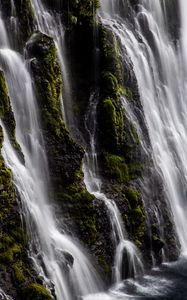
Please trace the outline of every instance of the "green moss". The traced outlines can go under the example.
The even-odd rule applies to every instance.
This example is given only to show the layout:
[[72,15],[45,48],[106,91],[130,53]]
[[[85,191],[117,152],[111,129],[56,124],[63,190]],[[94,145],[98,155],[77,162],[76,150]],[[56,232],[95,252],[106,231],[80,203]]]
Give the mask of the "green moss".
[[32,283],[27,289],[27,299],[30,300],[52,300],[52,297],[48,291],[41,285],[36,283]]
[[103,91],[104,95],[110,95],[111,97],[118,98],[118,96],[121,96],[121,90],[120,90],[117,78],[111,73],[111,72],[107,71],[102,74],[102,79]]
[[0,253],[0,261],[6,263],[10,263],[14,262],[14,261],[18,254],[19,256],[21,253],[21,248],[19,244],[14,244],[12,248],[10,246],[7,251],[5,251],[2,253]]
[[98,120],[99,122],[98,127],[100,128],[99,133],[99,137],[100,147],[111,153],[116,154],[120,153],[124,147],[125,140],[124,117],[120,99],[123,92],[122,85],[122,68],[120,62],[120,58],[118,49],[117,42],[114,35],[105,28],[100,25],[100,38],[101,60],[100,73],[101,71],[100,84],[100,98],[101,96],[100,102],[98,106]]
[[142,205],[141,196],[139,192],[134,188],[130,187],[128,187],[125,192],[125,202],[127,198],[127,200],[129,204],[128,209],[128,213],[123,215],[123,218],[125,223],[129,229],[130,232],[137,246],[140,247],[142,244],[144,239],[145,231],[145,214],[144,209]]
[[23,270],[24,268],[23,262],[19,260],[17,261],[13,264],[13,277],[16,283],[17,282],[18,284],[22,284],[21,283],[25,282],[25,275]]
[[[62,118],[61,109],[61,102],[60,102],[62,90],[62,76],[59,64],[57,63],[56,48],[53,39],[39,32],[32,37],[27,46],[29,57],[32,61],[32,65],[31,65],[37,93],[37,98],[41,117],[43,133],[45,140],[48,153],[49,163],[49,168],[53,168],[52,180],[55,181],[54,185],[59,187],[60,191],[62,182],[65,185],[79,179],[77,178],[81,176],[80,169],[83,156],[83,151],[71,138]],[[58,169],[59,173],[54,172],[56,165],[60,165]],[[68,166],[72,165],[71,168]]]
[[117,103],[110,97],[103,99],[102,103],[101,103],[99,108],[100,110],[100,120],[102,117],[102,124],[100,128],[100,143],[104,149],[105,149],[114,153],[118,153],[124,144],[125,140],[124,124],[123,115],[122,111],[118,103]]
[[116,77],[120,85],[124,84],[123,83],[123,69],[122,64],[120,58],[120,51],[119,44],[115,36],[112,31],[111,31],[106,27],[104,27],[101,23],[99,26],[99,38],[101,55],[100,60],[101,58],[101,72],[109,72],[114,76]]
[[93,209],[93,203],[94,197],[90,194],[84,189],[79,186],[78,184],[74,184],[74,185],[68,187],[68,189],[61,195],[63,200],[66,207],[69,206],[69,210],[71,213],[71,217],[73,220],[83,241],[88,245],[90,245],[96,241],[96,240],[99,236],[96,218],[95,213]]
[[8,94],[8,92],[5,79],[4,74],[0,69],[0,116],[2,119],[2,116],[8,112],[10,108],[10,104]]
[[120,156],[114,155],[108,153],[104,153],[105,164],[106,170],[107,173],[110,174],[110,177],[117,180],[120,183],[126,183],[130,180],[129,179],[128,167],[124,160],[124,158]]
[[8,93],[8,89],[6,83],[5,77],[3,71],[0,70],[0,116],[2,120],[6,127],[6,129],[8,133],[10,141],[14,149],[16,150],[19,157],[22,161],[23,163],[24,161],[24,157],[21,148],[16,139],[16,125],[9,97]]
[[62,90],[62,76],[61,72],[60,67],[57,62],[56,51],[55,45],[53,39],[39,32],[32,37],[31,41],[27,45],[29,53],[31,57],[36,57],[38,62],[40,66],[40,69],[34,69],[35,65],[33,63],[33,68],[34,72],[37,71],[36,78],[37,76],[36,82],[39,104],[41,108],[41,115],[45,128],[48,128],[57,138],[62,137],[68,134],[61,116],[61,108],[60,97]]
[[130,204],[133,209],[136,208],[139,203],[140,199],[140,193],[136,190],[133,188],[130,187],[126,189],[126,193],[125,194]]
[[108,98],[104,100],[103,105],[103,110],[105,111],[106,115],[106,127],[109,127],[109,130],[111,130],[110,126],[112,127],[112,131],[114,131],[114,136],[115,134],[115,125],[117,120],[116,111],[115,107],[111,99],[109,98]]

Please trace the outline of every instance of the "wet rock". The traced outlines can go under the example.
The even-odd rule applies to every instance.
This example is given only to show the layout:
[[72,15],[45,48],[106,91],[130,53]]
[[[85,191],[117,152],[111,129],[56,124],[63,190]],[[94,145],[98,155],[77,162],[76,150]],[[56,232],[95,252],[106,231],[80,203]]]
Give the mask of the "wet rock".
[[69,252],[65,251],[63,251],[63,255],[66,261],[67,265],[71,268],[72,268],[74,262],[74,258]]

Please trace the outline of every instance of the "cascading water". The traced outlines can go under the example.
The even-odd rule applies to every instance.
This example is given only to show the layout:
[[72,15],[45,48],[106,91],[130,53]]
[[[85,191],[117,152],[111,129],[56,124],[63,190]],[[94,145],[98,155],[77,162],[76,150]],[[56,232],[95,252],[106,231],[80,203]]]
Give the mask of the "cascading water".
[[131,242],[127,239],[128,235],[124,227],[122,219],[119,211],[115,202],[107,197],[102,191],[102,183],[99,174],[97,161],[96,138],[96,133],[97,123],[96,112],[98,100],[98,93],[96,92],[91,95],[89,103],[89,108],[87,113],[85,117],[85,127],[88,133],[90,142],[89,148],[85,154],[84,171],[84,180],[87,188],[89,192],[104,203],[107,209],[109,218],[111,224],[112,230],[112,235],[115,248],[114,273],[114,281],[118,282],[127,277],[135,277],[143,273],[143,264],[141,260],[141,256],[136,246]]
[[[172,211],[181,246],[181,251],[186,253],[187,247],[186,222],[186,183],[187,173],[186,164],[187,160],[186,149],[186,133],[187,125],[185,116],[186,106],[186,86],[185,82],[186,74],[185,63],[184,59],[186,50],[182,51],[180,45],[177,47],[171,40],[168,30],[165,8],[167,3],[163,1],[140,1],[137,15],[134,11],[135,22],[135,28],[133,31],[128,24],[129,20],[122,19],[119,14],[114,14],[110,9],[106,13],[102,11],[101,18],[103,23],[113,31],[119,39],[122,47],[128,54],[133,64],[135,73],[137,79],[142,102],[150,136],[154,157],[155,164],[162,176],[167,195]],[[182,32],[182,44],[184,50],[186,40],[184,27],[185,28],[185,20]],[[186,6],[182,0],[180,5]]]
[[[95,94],[91,95],[89,111],[86,117],[89,119],[89,125],[86,121],[85,124],[86,128],[89,134],[91,154],[86,153],[84,167],[85,183],[88,191],[93,194],[97,198],[104,202],[107,208],[112,227],[113,238],[116,250],[116,254],[114,270],[114,277],[116,282],[121,280],[123,271],[122,270],[125,266],[123,259],[124,253],[127,253],[126,258],[129,258],[128,263],[126,263],[126,268],[128,265],[128,270],[125,275],[131,276],[135,276],[143,272],[143,265],[138,249],[129,241],[127,241],[127,237],[119,211],[114,201],[110,200],[101,192],[101,188],[100,186],[101,182],[98,177],[97,156],[95,144],[96,140],[95,134],[96,132],[96,110],[97,104],[96,100],[97,98]],[[64,41],[64,33],[62,25],[58,16],[55,16],[46,10],[41,1],[37,0],[33,0],[33,5],[35,9],[37,18],[38,26],[40,30],[54,39],[57,48],[57,52],[63,73],[64,85],[66,91],[70,90],[70,88],[67,69],[64,56],[63,57],[64,50],[61,48]],[[68,121],[66,117],[66,124],[70,130],[70,126],[75,127],[74,119],[72,115]],[[71,94],[68,92],[68,100],[66,92],[66,104],[69,100],[71,104]],[[65,109],[64,115],[67,117],[68,113]],[[88,129],[92,127],[93,128],[92,132]],[[71,111],[73,110],[71,105]]]
[[[37,268],[47,283],[47,278],[50,287],[50,281],[54,284],[56,296],[58,300],[69,300],[75,296],[80,296],[85,295],[91,292],[95,292],[102,288],[102,283],[88,259],[81,246],[73,242],[71,238],[59,230],[55,221],[55,217],[52,213],[52,209],[48,191],[49,183],[47,163],[43,142],[33,87],[30,75],[23,59],[19,54],[8,48],[7,36],[3,21],[1,26],[4,30],[4,35],[3,48],[0,49],[0,66],[5,72],[8,87],[17,126],[16,136],[24,154],[25,160],[25,165],[20,161],[15,151],[12,147],[7,134],[5,126],[2,124],[5,137],[2,151],[6,164],[12,169],[14,183],[20,195],[24,209],[25,217],[31,238],[31,255]],[[66,252],[72,257],[73,265],[70,271],[66,259]],[[71,289],[68,283],[68,276],[71,283]],[[47,225],[48,230],[46,230],[46,221]]]

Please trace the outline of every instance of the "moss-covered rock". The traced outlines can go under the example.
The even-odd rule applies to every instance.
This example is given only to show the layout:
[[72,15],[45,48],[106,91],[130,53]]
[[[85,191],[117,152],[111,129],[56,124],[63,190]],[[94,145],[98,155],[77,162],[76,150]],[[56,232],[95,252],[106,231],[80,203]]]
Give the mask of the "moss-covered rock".
[[[96,114],[97,122],[97,145],[99,169],[100,175],[103,180],[103,190],[108,194],[110,198],[114,199],[122,214],[125,225],[131,239],[144,251],[148,244],[151,245],[151,241],[146,238],[148,234],[148,229],[145,223],[145,211],[142,196],[136,190],[135,185],[140,192],[140,185],[145,169],[145,158],[142,154],[141,145],[135,123],[131,121],[122,106],[122,97],[125,97],[132,109],[144,134],[145,140],[149,145],[149,139],[146,126],[145,125],[143,111],[138,91],[137,82],[133,70],[132,63],[125,57],[121,55],[120,44],[118,40],[110,30],[102,25],[95,23],[93,27],[93,22],[81,22],[77,14],[71,13],[72,22],[66,33],[66,43],[68,46],[67,56],[69,61],[73,84],[72,93],[74,101],[74,105],[78,127],[87,141],[88,139],[84,124],[85,116],[88,108],[90,95],[95,86],[99,86],[99,91],[98,104]],[[106,234],[106,223],[109,229],[110,227],[105,219],[104,210],[101,203],[97,203],[98,207],[97,212],[97,219],[100,218],[100,230],[104,235],[106,239],[110,239],[109,230]],[[104,249],[101,256],[109,266],[111,263],[114,249],[108,249],[110,258],[108,259],[105,250],[106,244],[102,240]],[[96,66],[98,77],[94,77],[93,65]],[[98,40],[98,44],[94,42],[93,33]],[[103,215],[99,210],[103,209]],[[92,51],[97,48],[97,52]],[[149,248],[145,255],[147,256]]]
[[145,234],[146,230],[145,225],[145,214],[144,207],[143,207],[140,193],[134,188],[130,187],[128,187],[125,192],[125,196],[128,201],[130,210],[129,211],[128,218],[125,214],[124,219],[126,225],[129,229],[128,232],[130,233],[134,240],[137,246],[140,247],[144,242]]
[[27,287],[26,291],[27,297],[28,300],[34,300],[32,299],[39,300],[51,300],[52,298],[49,292],[50,291],[48,291],[40,284],[36,283],[32,283]]
[[111,31],[101,25],[99,27],[100,55],[100,98],[98,108],[98,141],[100,174],[102,175],[104,182],[104,188],[109,197],[115,199],[116,203],[119,208],[123,218],[125,226],[130,238],[141,248],[144,243],[146,230],[145,221],[145,213],[140,193],[133,187],[133,181],[142,175],[143,164],[141,158],[141,153],[138,135],[135,124],[128,119],[126,112],[122,106],[122,97],[129,97],[129,101],[135,102],[134,92],[131,85],[128,85],[125,79],[125,69],[122,64],[120,52],[120,47],[119,42]]
[[7,132],[9,136],[10,141],[13,147],[16,151],[21,161],[24,162],[24,156],[23,154],[20,146],[16,139],[16,125],[15,120],[10,101],[8,93],[7,85],[6,84],[5,77],[3,71],[0,70],[0,116],[6,128]]
[[61,188],[65,184],[69,184],[74,182],[80,169],[82,160],[84,154],[83,149],[72,140],[62,118],[60,98],[62,90],[62,76],[59,64],[57,62],[55,45],[53,39],[39,32],[37,32],[27,44],[27,50],[31,63],[32,72],[35,83],[39,108],[40,108],[40,113],[44,137],[46,142],[46,149],[49,161],[49,167],[52,173],[51,176],[54,186]]
[[70,214],[78,228],[79,235],[83,241],[87,246],[91,246],[92,245],[96,242],[99,237],[98,226],[95,212],[93,208],[93,203],[94,197],[91,195],[84,189],[79,185],[74,183],[73,185],[69,186],[61,196],[63,201],[66,208],[66,210],[68,206],[68,210]]
[[[124,145],[125,141],[124,120],[122,110],[120,107],[120,104],[111,97],[106,97],[108,98],[104,98],[99,108],[100,127],[99,128],[100,144],[102,148],[106,151],[110,151],[112,153],[120,153],[120,149],[125,146]],[[101,124],[102,121],[102,126]]]
[[124,117],[120,101],[121,96],[123,92],[122,85],[122,74],[123,72],[119,57],[119,49],[114,35],[106,29],[100,25],[99,29],[100,47],[101,54],[100,55],[100,74],[101,72],[100,81],[100,101],[98,107],[98,134],[100,147],[106,151],[110,152],[114,154],[119,153],[124,146],[125,140]]
[[74,228],[77,235],[89,246],[95,243],[98,237],[98,232],[93,204],[93,197],[86,191],[83,183],[82,162],[84,151],[79,145],[74,142],[65,126],[61,113],[60,102],[60,97],[62,90],[62,75],[59,66],[57,62],[55,45],[52,39],[41,33],[36,33],[29,42],[27,46],[27,50],[29,57],[32,61],[31,66],[36,89],[42,124],[43,135],[45,140],[51,178],[54,189],[54,199],[63,210],[63,217],[69,221]]
[[123,183],[125,184],[129,182],[129,173],[127,164],[125,162],[124,158],[121,156],[115,155],[108,153],[104,153],[103,157],[105,169],[105,173],[107,174],[107,177],[109,177],[114,180],[118,183]]

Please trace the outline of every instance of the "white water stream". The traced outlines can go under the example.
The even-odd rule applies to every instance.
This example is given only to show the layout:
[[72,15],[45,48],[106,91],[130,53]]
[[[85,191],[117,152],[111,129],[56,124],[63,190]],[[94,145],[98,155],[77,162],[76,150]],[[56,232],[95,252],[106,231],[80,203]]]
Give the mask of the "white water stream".
[[[86,153],[85,157],[84,168],[84,180],[88,191],[105,204],[108,214],[112,229],[111,233],[115,249],[114,270],[114,282],[120,282],[123,278],[123,274],[128,274],[128,277],[134,277],[138,276],[142,274],[144,270],[143,263],[141,259],[141,255],[138,249],[132,242],[128,240],[128,235],[126,231],[118,208],[116,204],[113,200],[108,198],[102,191],[102,183],[99,177],[99,171],[97,159],[96,140],[96,131],[97,125],[96,116],[96,112],[98,100],[98,93],[93,93],[90,98],[89,103],[89,108],[86,115],[85,120],[85,127],[87,131],[89,136],[90,144],[89,148]],[[125,256],[125,262],[124,259],[124,254]]]

